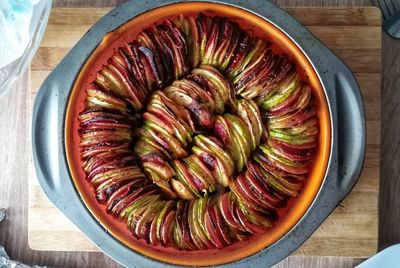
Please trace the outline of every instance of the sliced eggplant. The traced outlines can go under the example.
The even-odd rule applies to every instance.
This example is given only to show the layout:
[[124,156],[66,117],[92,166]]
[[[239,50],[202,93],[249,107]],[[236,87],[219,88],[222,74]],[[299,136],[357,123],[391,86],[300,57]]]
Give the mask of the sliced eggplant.
[[203,250],[215,248],[221,249],[270,228],[278,218],[278,211],[301,192],[317,150],[319,130],[318,115],[313,103],[313,89],[301,80],[295,65],[287,55],[277,55],[269,42],[256,37],[240,28],[238,24],[227,18],[200,14],[196,17],[179,15],[172,20],[167,19],[138,33],[135,39],[118,47],[97,73],[88,89],[84,111],[79,114],[80,152],[87,181],[91,183],[98,202],[105,205],[107,213],[125,222],[135,238],[144,240],[152,246],[174,247],[180,250]]

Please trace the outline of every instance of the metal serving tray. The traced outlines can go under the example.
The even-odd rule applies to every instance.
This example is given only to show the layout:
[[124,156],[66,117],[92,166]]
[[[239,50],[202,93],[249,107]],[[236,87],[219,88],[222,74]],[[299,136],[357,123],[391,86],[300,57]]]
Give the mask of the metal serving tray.
[[[306,240],[349,193],[357,181],[363,165],[365,152],[365,117],[359,88],[355,79],[347,66],[313,35],[291,16],[270,2],[260,0],[252,1],[230,0],[228,1],[202,1],[236,6],[262,17],[287,34],[308,58],[320,79],[326,95],[331,117],[331,151],[327,171],[321,187],[313,203],[301,219],[288,233],[275,243],[254,255],[233,263],[221,265],[227,267],[263,267],[272,266],[290,254]],[[64,129],[65,115],[70,93],[76,78],[87,58],[102,40],[103,36],[138,15],[154,8],[179,2],[174,0],[129,1],[114,9],[97,22],[83,37],[52,72],[44,82],[36,98],[33,113],[33,122],[32,133],[34,162],[40,185],[47,196],[88,238],[113,259],[127,267],[176,267],[144,256],[123,245],[104,229],[91,214],[86,207],[75,188],[67,164],[64,139]]]

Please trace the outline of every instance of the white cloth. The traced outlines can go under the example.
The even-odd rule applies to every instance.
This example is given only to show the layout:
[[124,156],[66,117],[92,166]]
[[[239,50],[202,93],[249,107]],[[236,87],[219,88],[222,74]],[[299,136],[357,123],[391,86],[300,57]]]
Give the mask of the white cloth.
[[22,56],[30,41],[32,32],[31,33],[30,24],[32,17],[34,4],[38,4],[39,0],[0,0],[0,69]]

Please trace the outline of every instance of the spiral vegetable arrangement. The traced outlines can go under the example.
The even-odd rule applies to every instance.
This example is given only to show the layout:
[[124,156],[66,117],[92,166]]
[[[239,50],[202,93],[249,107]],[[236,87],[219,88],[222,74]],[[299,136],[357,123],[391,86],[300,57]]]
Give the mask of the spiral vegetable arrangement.
[[146,240],[149,244],[188,250],[222,248],[270,228],[278,218],[277,210],[286,206],[289,199],[298,195],[306,178],[315,153],[319,128],[312,102],[313,95],[310,87],[301,81],[294,64],[284,55],[274,55],[268,42],[250,35],[229,19],[199,14],[196,18],[182,15],[173,20],[166,20],[139,33],[135,40],[119,48],[98,73],[91,88],[87,89],[86,109],[80,113],[81,156],[85,173],[95,190],[98,202],[105,204],[107,213],[126,222],[134,237]]

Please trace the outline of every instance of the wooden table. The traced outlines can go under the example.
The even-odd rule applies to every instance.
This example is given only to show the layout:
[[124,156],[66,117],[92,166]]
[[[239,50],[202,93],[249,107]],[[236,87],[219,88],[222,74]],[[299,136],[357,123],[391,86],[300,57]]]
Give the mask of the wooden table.
[[[27,188],[28,160],[27,154],[30,153],[27,139],[28,127],[25,119],[28,115],[27,97],[29,85],[27,85],[27,73],[17,83],[10,94],[0,101],[0,153],[0,207],[8,207],[8,220],[0,225],[0,245],[5,245],[8,252],[12,258],[28,263],[34,263],[57,267],[116,267],[116,263],[100,253],[85,253],[39,252],[30,250],[27,243],[27,199],[26,192]],[[400,217],[398,204],[400,200],[399,170],[400,150],[400,128],[391,126],[398,126],[400,122],[399,104],[400,98],[400,81],[399,77],[400,65],[400,41],[395,41],[384,35],[383,40],[383,67],[382,116],[382,126],[381,181],[379,245],[381,249],[389,245],[400,241],[400,231],[397,224]],[[352,267],[362,260],[350,258],[290,257],[280,263],[276,267]],[[274,1],[281,5],[291,6],[295,3],[302,6],[311,4],[318,5],[369,4],[370,1],[331,0],[327,1],[318,0],[310,1]],[[84,0],[54,0],[54,4],[58,6],[114,6],[118,1],[98,0],[94,1]]]

